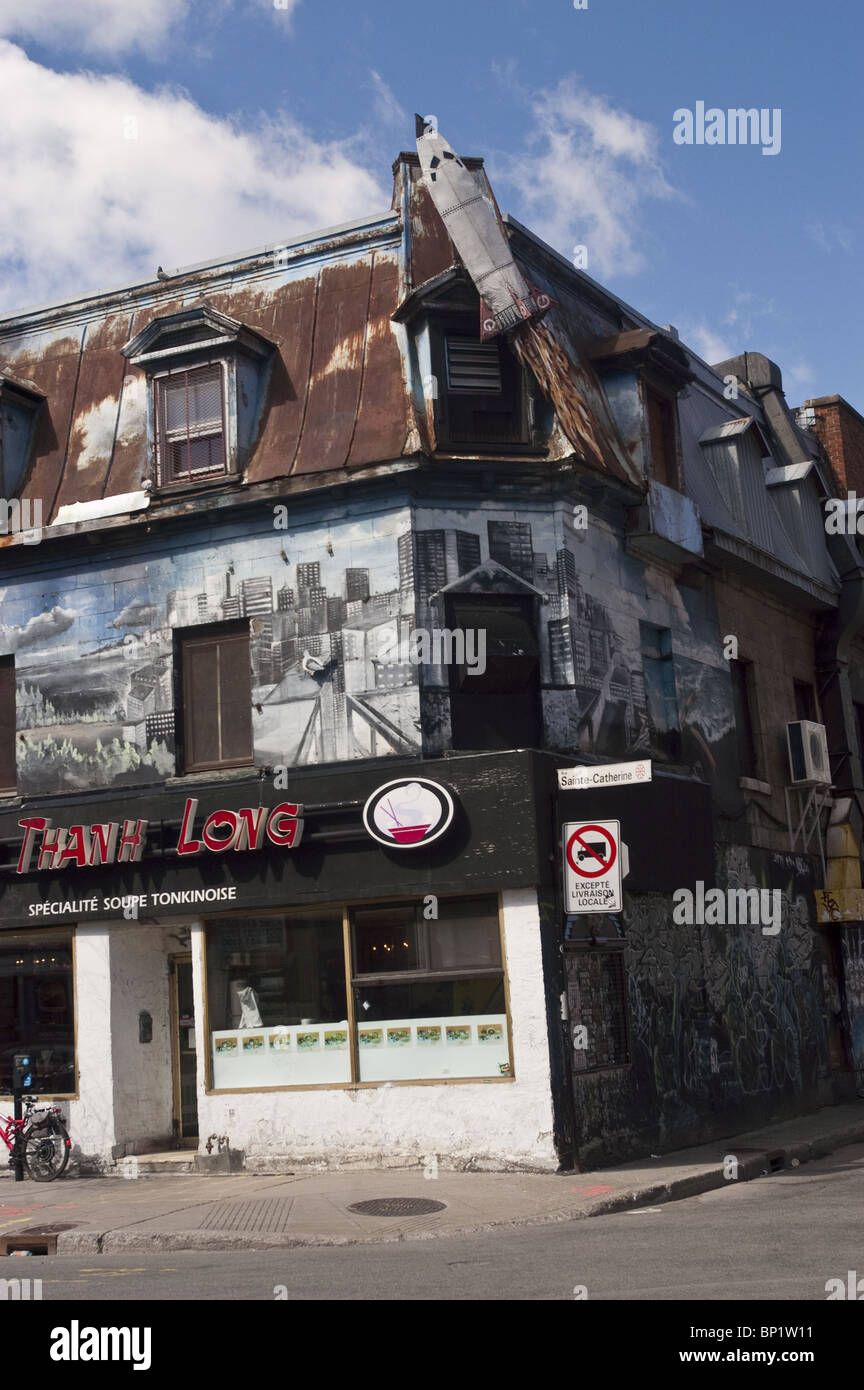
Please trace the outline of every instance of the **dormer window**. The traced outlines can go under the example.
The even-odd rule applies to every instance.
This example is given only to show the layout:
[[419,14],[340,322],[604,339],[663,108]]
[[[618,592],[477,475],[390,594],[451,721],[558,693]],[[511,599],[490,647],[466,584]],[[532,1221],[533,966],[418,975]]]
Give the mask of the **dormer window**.
[[159,490],[194,487],[241,475],[254,439],[263,402],[273,345],[253,330],[204,304],[153,320],[123,348],[124,355],[147,374],[150,389],[148,412],[153,478]]
[[154,378],[157,426],[157,458],[158,480],[161,486],[215,476],[226,472],[224,373],[222,363],[181,371]]
[[641,413],[642,426],[639,452],[645,477],[671,489],[681,490],[682,474],[679,458],[678,397],[693,376],[687,355],[678,342],[675,330],[644,327],[623,332],[595,344],[588,354],[606,391],[613,415],[628,434],[636,411]]
[[0,496],[5,499],[14,498],[19,494],[29,467],[37,415],[44,398],[36,392],[0,372]]
[[523,367],[503,335],[481,340],[481,300],[463,268],[452,267],[410,293],[392,316],[395,322],[409,324],[418,393],[422,390],[431,451],[446,454],[545,454],[546,442],[535,428],[535,407],[539,396],[532,373]]
[[457,320],[442,323],[432,341],[433,360],[437,359],[437,376],[443,387],[438,396],[436,422],[439,450],[470,446],[481,452],[531,443],[528,394],[524,371],[506,344],[499,338],[481,342],[473,323]]

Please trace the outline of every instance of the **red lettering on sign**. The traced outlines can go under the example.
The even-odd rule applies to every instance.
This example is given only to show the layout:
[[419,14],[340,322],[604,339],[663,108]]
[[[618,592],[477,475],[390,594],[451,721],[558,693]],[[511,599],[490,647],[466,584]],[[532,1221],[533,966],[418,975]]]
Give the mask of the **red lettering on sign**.
[[[202,838],[205,845],[210,851],[218,853],[223,852],[235,846],[239,831],[239,819],[236,813],[226,810],[219,810],[212,813],[206,820],[202,829]],[[213,833],[218,827],[223,825],[229,827],[229,836],[223,840]]]
[[90,866],[103,865],[114,860],[116,842],[119,831],[119,823],[105,823],[91,826],[92,838],[90,857],[88,862]]
[[264,835],[268,809],[260,806],[255,812],[250,808],[241,808],[238,813],[241,822],[235,847],[236,851],[243,851],[249,849],[258,849]]
[[196,840],[187,840],[187,834],[194,824],[198,806],[198,799],[187,799],[177,850],[180,855],[196,854],[200,851],[200,842]]
[[91,846],[89,828],[75,824],[69,830],[66,844],[60,853],[56,865],[59,869],[63,868],[67,861],[72,861],[79,867],[86,867],[89,861]]
[[45,868],[52,869],[54,866],[55,856],[58,856],[65,843],[67,833],[65,828],[59,827],[58,828],[46,829],[40,849],[37,864],[39,872]]
[[[283,803],[272,810],[267,826],[267,835],[273,844],[290,848],[299,841],[302,834],[303,821],[297,818],[302,811],[302,805]],[[286,823],[284,828],[279,825],[282,820]]]
[[122,836],[121,836],[118,848],[117,857],[118,862],[139,862],[142,855],[148,824],[148,820],[138,820],[128,819],[124,821]]
[[51,826],[52,822],[44,817],[36,817],[19,821],[19,825],[25,832],[17,867],[18,874],[28,872],[30,865],[36,836]]

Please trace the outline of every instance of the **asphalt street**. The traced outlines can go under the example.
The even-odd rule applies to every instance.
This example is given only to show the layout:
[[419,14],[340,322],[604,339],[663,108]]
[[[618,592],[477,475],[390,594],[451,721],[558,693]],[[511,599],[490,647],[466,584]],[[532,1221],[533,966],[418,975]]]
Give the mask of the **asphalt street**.
[[864,1276],[864,1145],[855,1145],[811,1163],[655,1208],[511,1231],[373,1246],[247,1251],[10,1258],[4,1262],[3,1274],[43,1279],[43,1301],[229,1300],[262,1301],[356,1300],[573,1300],[578,1288],[589,1301],[762,1300],[825,1301],[827,1280]]

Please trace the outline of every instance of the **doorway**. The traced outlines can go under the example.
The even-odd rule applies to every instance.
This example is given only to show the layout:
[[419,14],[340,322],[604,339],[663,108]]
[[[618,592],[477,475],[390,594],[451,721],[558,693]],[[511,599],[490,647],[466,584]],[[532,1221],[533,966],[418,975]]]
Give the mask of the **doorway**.
[[197,1087],[197,1043],[193,997],[192,962],[191,956],[179,956],[170,958],[173,1098],[173,1130],[176,1146],[181,1147],[197,1147],[198,1136]]

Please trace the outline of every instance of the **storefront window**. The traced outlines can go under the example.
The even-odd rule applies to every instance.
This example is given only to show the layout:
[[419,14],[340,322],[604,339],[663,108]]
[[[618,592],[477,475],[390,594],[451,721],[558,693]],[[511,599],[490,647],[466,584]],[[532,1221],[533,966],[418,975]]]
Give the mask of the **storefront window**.
[[13,1057],[25,1052],[32,1060],[33,1092],[40,1095],[75,1094],[74,1037],[74,998],[71,935],[62,936],[4,937],[0,943],[0,1091],[9,1095],[13,1082]]
[[437,899],[437,918],[427,919],[423,903],[360,907],[351,912],[354,967],[353,983],[360,1081],[497,1076],[510,1074],[509,1047],[497,907],[495,897],[468,899]]
[[349,910],[350,931],[345,932],[341,908],[208,923],[206,929],[207,987],[213,1090],[376,1081],[510,1076],[509,1039],[496,897],[486,896],[358,906]]
[[280,917],[240,918],[223,923],[208,923],[206,936],[208,1011],[211,1034],[212,1088],[227,1089],[348,1082],[351,1076],[341,909]]

